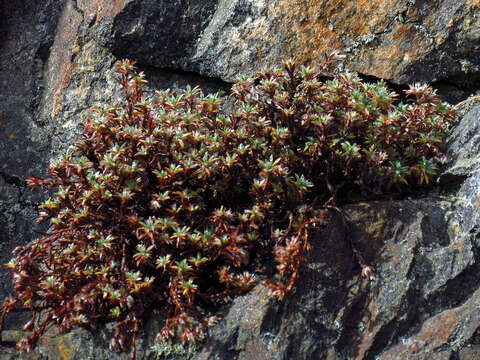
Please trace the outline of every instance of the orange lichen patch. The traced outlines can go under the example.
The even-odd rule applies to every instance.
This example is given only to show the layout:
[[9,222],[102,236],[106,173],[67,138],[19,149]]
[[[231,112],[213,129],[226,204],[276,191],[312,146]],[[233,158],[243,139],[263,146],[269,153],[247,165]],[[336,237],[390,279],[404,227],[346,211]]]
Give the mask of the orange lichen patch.
[[418,335],[418,341],[423,343],[426,347],[433,349],[438,347],[446,343],[449,339],[452,333],[455,329],[458,324],[459,320],[459,314],[455,310],[442,313],[437,317],[428,322],[423,326],[421,331]]
[[393,347],[379,357],[379,360],[389,360],[409,358],[422,359],[447,359],[448,352],[437,353],[435,350],[448,343],[455,334],[456,329],[460,326],[467,326],[471,336],[480,325],[480,318],[478,315],[478,308],[480,305],[480,288],[463,305],[453,309],[445,311],[427,320],[417,334]]
[[[464,260],[463,258],[465,254],[469,252],[471,248],[471,244],[470,243],[465,237],[460,237],[462,238],[459,238],[455,245],[457,253],[456,255],[458,259],[459,262],[463,262]],[[467,249],[464,248],[467,247]]]
[[57,346],[58,348],[58,352],[62,360],[69,360],[73,358],[72,353],[72,344],[66,344],[64,340],[62,339],[63,338],[59,339]]
[[74,68],[73,64],[69,63],[60,63],[60,69],[63,75],[59,80],[57,84],[55,93],[53,95],[53,101],[52,106],[51,117],[54,118],[58,113],[61,107],[61,103],[60,98],[62,90],[67,87],[74,72]]
[[117,0],[99,1],[79,0],[78,5],[84,12],[84,17],[68,2],[58,22],[58,28],[62,31],[57,31],[48,66],[48,71],[46,76],[49,92],[46,96],[47,100],[52,98],[52,103],[51,118],[55,117],[62,107],[61,98],[62,90],[67,88],[73,75],[77,72],[73,61],[74,57],[82,51],[82,41],[78,36],[78,30],[81,25],[83,20],[88,21],[89,16],[96,15],[97,21],[105,17],[113,18],[132,0]]
[[384,78],[393,78],[400,75],[404,71],[404,66],[408,66],[411,62],[423,58],[431,49],[432,45],[428,39],[411,24],[401,24],[394,29],[391,34],[385,37],[380,45],[372,49],[366,49],[360,52],[358,56],[362,61],[357,62],[356,70],[366,74],[372,74],[373,68],[376,76]]
[[[444,42],[448,35],[445,21],[450,20],[436,17],[429,17],[431,10],[441,6],[442,2],[435,4],[425,3],[411,4],[405,0],[361,0],[357,1],[335,0],[278,0],[271,3],[268,9],[268,18],[274,19],[275,33],[280,34],[286,56],[294,56],[302,63],[311,63],[324,53],[333,49],[350,50],[354,51],[355,57],[347,60],[346,65],[354,70],[367,74],[388,79],[399,78],[413,62],[425,57],[434,47]],[[428,31],[414,23],[423,22]],[[258,49],[258,55],[263,59],[262,55],[265,51]],[[406,22],[401,21],[402,16]],[[261,36],[260,32],[256,35]]]
[[326,51],[335,48],[343,48],[342,39],[347,36],[355,40],[361,36],[383,31],[390,21],[386,15],[396,8],[401,1],[393,0],[360,0],[356,1],[334,0],[282,0],[270,6],[269,11],[274,17],[279,18],[278,25],[278,30],[282,32],[288,40],[286,45],[290,53],[294,54],[301,62],[310,62]]
[[57,31],[54,43],[48,63],[48,69],[46,75],[48,93],[46,97],[48,99],[53,98],[51,117],[53,117],[57,114],[60,107],[60,95],[62,90],[67,87],[74,72],[73,65],[71,61],[72,57],[78,46],[78,40],[77,32],[82,20],[81,15],[75,11],[70,3],[67,4],[58,22],[58,28],[62,31]]
[[418,42],[423,40],[424,36],[420,34],[412,24],[401,24],[395,28],[395,29],[392,33],[392,40],[398,41],[400,46],[403,47],[402,50],[407,50],[411,48],[412,43]]
[[413,6],[409,6],[407,11],[406,12],[406,16],[409,21],[413,22],[417,22],[421,20],[422,16],[420,13],[419,8],[418,6],[414,6],[418,4],[416,2]]
[[49,335],[40,338],[39,343],[46,349],[46,353],[50,354],[53,358],[61,360],[72,360],[74,356],[78,357],[78,351],[72,342],[72,334],[67,334],[61,335],[57,333],[58,329],[51,328],[47,333]]

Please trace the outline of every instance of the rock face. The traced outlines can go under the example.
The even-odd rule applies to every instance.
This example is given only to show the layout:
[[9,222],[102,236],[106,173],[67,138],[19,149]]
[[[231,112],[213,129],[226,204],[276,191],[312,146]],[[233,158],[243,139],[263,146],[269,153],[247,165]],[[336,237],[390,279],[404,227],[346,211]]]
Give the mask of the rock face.
[[[0,9],[2,20],[0,27],[0,69],[0,141],[0,261],[3,265],[11,256],[11,252],[15,246],[28,242],[34,235],[32,230],[36,215],[35,199],[25,188],[25,178],[32,172],[42,174],[48,162],[50,141],[54,133],[39,121],[38,114],[42,93],[44,89],[44,69],[54,40],[57,23],[64,1],[39,1],[2,2]],[[9,276],[2,270],[0,280],[0,292],[2,300],[10,287]]]
[[[113,52],[157,66],[178,67],[231,81],[240,73],[249,73],[287,57],[294,56],[303,62],[310,63],[326,51],[339,48],[348,55],[346,65],[357,72],[390,80],[398,84],[420,81],[430,82],[445,79],[458,83],[464,83],[478,78],[480,58],[480,4],[474,0],[455,1],[451,0],[433,2],[401,0],[346,1],[342,0],[255,0],[220,0],[202,2],[202,11],[198,11],[196,1],[171,1],[168,6],[151,1],[131,1],[115,19],[110,46]],[[172,25],[172,18],[177,26],[175,40],[165,37]],[[156,16],[159,12],[164,11],[162,16]]]
[[[49,159],[71,145],[78,133],[78,123],[87,117],[90,107],[114,101],[116,93],[112,68],[118,58],[136,59],[154,88],[175,88],[198,84],[208,91],[227,91],[233,78],[293,56],[308,64],[328,49],[341,48],[347,55],[345,66],[362,74],[385,79],[400,85],[418,81],[445,81],[464,88],[480,89],[480,3],[476,0],[411,1],[241,0],[41,0],[15,0],[0,3],[0,53],[0,223],[0,263],[9,261],[11,249],[34,238],[36,207],[43,195],[30,193],[24,185],[29,173],[44,175]],[[442,172],[437,192],[410,199],[353,204],[345,207],[354,227],[345,230],[334,213],[330,226],[317,236],[295,289],[284,302],[273,301],[261,285],[218,311],[223,319],[211,332],[208,342],[190,357],[197,359],[458,359],[480,359],[479,217],[480,205],[480,148],[478,134],[480,106],[472,106],[452,133],[448,146],[453,160]],[[39,347],[30,354],[16,354],[12,346],[19,337],[18,318],[11,318],[0,349],[0,359],[127,359],[129,355],[107,350],[111,327],[95,335],[79,329],[57,337],[54,330],[41,340]],[[188,358],[184,350],[159,348],[152,339],[160,320],[152,316],[144,339],[138,343],[137,359]],[[374,283],[360,277],[349,243],[351,236],[378,270]],[[0,271],[0,298],[10,293],[9,274]]]

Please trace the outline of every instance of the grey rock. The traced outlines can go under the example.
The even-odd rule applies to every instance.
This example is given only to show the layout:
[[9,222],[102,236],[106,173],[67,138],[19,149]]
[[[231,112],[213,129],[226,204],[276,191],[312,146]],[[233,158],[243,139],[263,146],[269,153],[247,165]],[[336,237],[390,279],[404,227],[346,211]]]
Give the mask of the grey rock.
[[128,3],[114,19],[112,23],[111,35],[106,39],[105,43],[118,58],[134,58],[140,63],[160,68],[183,68],[185,61],[191,57],[195,43],[216,9],[218,0],[182,0],[168,1],[136,0]]
[[[432,335],[447,331],[435,316],[440,313],[444,319],[452,307],[459,307],[467,314],[477,314],[478,292],[472,293],[477,286],[474,279],[479,266],[477,262],[478,245],[469,225],[463,224],[461,206],[445,200],[431,199],[365,203],[345,208],[357,228],[356,236],[360,236],[362,247],[373,255],[371,259],[377,266],[377,279],[372,284],[361,278],[348,245],[348,234],[342,233],[337,224],[318,237],[294,291],[283,304],[268,299],[268,295],[259,288],[241,299],[237,299],[223,321],[213,329],[210,340],[197,359],[223,359],[229,357],[248,359],[315,359],[319,358],[340,359],[373,359],[387,349],[413,336],[421,326],[430,326]],[[468,324],[468,328],[464,331],[452,326],[444,340],[437,340],[440,345],[456,350],[462,348],[472,337],[480,322],[469,316],[456,318],[455,325]],[[408,356],[418,356],[416,349],[409,349]],[[429,356],[437,356],[433,347]]]
[[[43,85],[44,73],[49,52],[53,42],[59,15],[66,1],[26,1],[9,1],[0,3],[0,13],[2,18],[0,29],[0,191],[0,264],[8,262],[12,251],[16,246],[25,244],[35,236],[33,230],[36,216],[35,205],[42,196],[32,196],[26,188],[25,180],[31,172],[43,174],[48,163],[50,136],[37,117]],[[0,300],[11,291],[10,276],[2,267],[0,274]]]
[[480,126],[480,103],[470,109],[464,116],[462,120],[454,129],[449,138],[448,144],[449,154],[452,158],[451,163],[443,170],[439,180],[442,183],[447,183],[455,178],[469,176],[479,169],[478,155],[480,150],[480,138],[479,134]]
[[[463,88],[472,89],[480,82],[480,21],[478,17],[478,3],[472,0],[453,1],[447,0],[437,3],[415,2],[404,0],[381,2],[357,3],[348,1],[302,0],[293,1],[237,0],[182,0],[175,1],[123,0],[113,10],[111,16],[103,16],[92,25],[94,36],[98,42],[110,49],[115,56],[135,59],[144,65],[197,72],[206,76],[220,78],[231,83],[239,74],[251,74],[266,66],[279,63],[282,59],[293,56],[303,63],[312,63],[329,50],[339,49],[347,55],[345,64],[349,68],[362,74],[387,79],[397,84],[406,84],[420,81],[431,82],[446,80]],[[368,19],[367,23],[358,22],[359,17]],[[89,19],[95,19],[94,13],[90,11]],[[92,4],[83,6],[92,10]]]

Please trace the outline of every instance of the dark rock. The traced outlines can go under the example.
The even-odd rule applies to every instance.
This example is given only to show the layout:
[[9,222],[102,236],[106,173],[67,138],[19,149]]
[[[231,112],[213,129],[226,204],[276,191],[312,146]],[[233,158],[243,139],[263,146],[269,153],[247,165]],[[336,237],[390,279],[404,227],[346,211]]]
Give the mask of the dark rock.
[[0,140],[1,171],[8,169],[9,175],[23,178],[28,174],[27,169],[31,169],[32,165],[39,165],[38,169],[43,168],[46,163],[45,155],[41,152],[48,140],[45,135],[41,136],[36,114],[38,109],[47,57],[52,43],[59,15],[65,1],[12,1],[2,3],[2,9],[5,15],[2,20],[3,30],[0,58],[0,66],[3,70],[0,74],[0,121],[1,127]]
[[[460,314],[452,326],[457,332],[450,334],[449,341],[456,341],[459,349],[469,340],[480,324],[472,320],[478,300],[477,292],[453,291],[458,288],[475,286],[475,275],[479,268],[475,263],[478,245],[463,227],[457,206],[448,201],[437,199],[426,199],[392,202],[365,203],[349,206],[347,212],[358,228],[362,247],[375,256],[371,259],[377,266],[377,280],[372,283],[360,278],[349,244],[349,237],[334,225],[316,240],[304,270],[292,294],[281,304],[272,301],[261,287],[242,299],[236,299],[225,319],[213,329],[210,340],[197,359],[221,359],[233,356],[245,359],[258,359],[257,354],[269,354],[264,359],[315,359],[319,358],[338,359],[373,359],[389,346],[399,343],[422,326],[440,326],[449,311],[437,319],[436,314],[443,313],[443,309],[468,304],[456,310]],[[463,332],[455,325],[469,323]],[[443,239],[443,243],[436,241],[432,239]],[[417,354],[410,349],[409,355]]]
[[[48,147],[52,137],[39,121],[38,115],[47,59],[54,37],[59,15],[66,1],[49,0],[43,1],[18,1],[14,0],[1,2],[0,7],[1,20],[0,31],[0,86],[0,265],[8,262],[11,257],[11,252],[16,246],[25,244],[32,239],[36,215],[35,204],[39,197],[31,196],[25,187],[25,179],[32,172],[44,174],[50,155]],[[0,299],[3,299],[11,290],[10,277],[1,265],[0,276]]]
[[119,58],[127,58],[134,59],[143,64],[161,68],[184,68],[183,64],[192,55],[195,43],[215,10],[218,0],[178,0],[172,1],[136,0],[128,3],[113,20],[112,32],[108,39],[107,43],[113,54]]
[[[138,0],[124,0],[110,4],[104,1],[82,0],[77,7],[84,12],[84,19],[92,28],[92,36],[101,44],[109,48],[115,56],[133,58],[145,65],[190,71],[232,82],[241,73],[252,73],[292,55],[304,63],[311,63],[324,53],[333,49],[341,49],[347,56],[345,66],[362,74],[385,79],[397,84],[406,84],[419,81],[430,82],[443,80],[465,89],[474,89],[480,82],[480,20],[478,16],[479,6],[475,0],[451,1],[447,0],[435,3],[401,0],[359,2],[345,1],[307,0],[285,1],[211,0],[207,1],[191,0],[164,1]],[[359,17],[369,20],[359,23]]]
[[453,158],[441,173],[439,179],[439,184],[446,184],[461,181],[467,177],[472,175],[479,170],[480,166],[479,158],[480,150],[480,121],[480,105],[478,97],[474,97],[464,102],[463,106],[458,106],[460,114],[464,114],[464,118],[454,129],[450,137],[447,145],[449,155]]

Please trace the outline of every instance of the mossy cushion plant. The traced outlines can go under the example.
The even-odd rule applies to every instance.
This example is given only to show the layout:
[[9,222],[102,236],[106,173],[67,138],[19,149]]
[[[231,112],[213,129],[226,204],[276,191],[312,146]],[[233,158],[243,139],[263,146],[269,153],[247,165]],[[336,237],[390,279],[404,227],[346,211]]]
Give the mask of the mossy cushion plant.
[[[258,282],[258,274],[267,268],[266,261],[276,261],[276,272],[265,281],[273,295],[283,298],[293,286],[313,234],[328,222],[328,210],[348,195],[350,188],[364,194],[376,194],[429,183],[442,157],[442,139],[455,117],[452,108],[441,103],[432,89],[423,85],[414,85],[405,93],[413,99],[405,104],[392,105],[398,95],[386,89],[385,83],[365,84],[354,73],[338,73],[330,70],[338,55],[332,52],[317,68],[299,66],[292,60],[252,77],[242,77],[232,86],[233,110],[228,114],[221,109],[219,95],[204,95],[197,86],[175,94],[170,91],[157,91],[154,99],[144,95],[144,73],[135,73],[133,62],[123,61],[116,66],[124,96],[116,105],[94,109],[93,116],[83,125],[83,135],[72,150],[53,160],[49,166],[50,178],[43,179],[33,176],[27,181],[31,186],[52,188],[52,196],[40,206],[39,222],[50,220],[51,227],[41,238],[14,250],[14,258],[6,265],[12,274],[15,293],[3,304],[1,322],[10,311],[30,311],[33,317],[24,327],[31,333],[18,343],[18,349],[30,351],[48,327],[56,324],[62,333],[78,326],[94,330],[107,321],[118,322],[111,347],[132,350],[131,358],[135,358],[135,339],[139,336],[145,317],[155,308],[167,319],[157,337],[165,341],[201,342],[206,328],[215,324],[217,318],[207,315],[205,308],[234,294],[248,290]],[[373,269],[360,261],[365,274]]]

